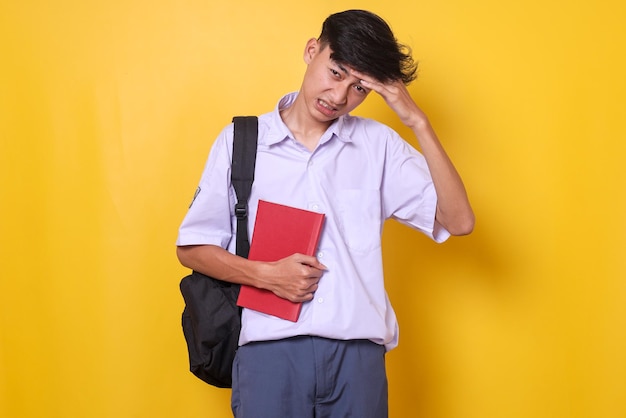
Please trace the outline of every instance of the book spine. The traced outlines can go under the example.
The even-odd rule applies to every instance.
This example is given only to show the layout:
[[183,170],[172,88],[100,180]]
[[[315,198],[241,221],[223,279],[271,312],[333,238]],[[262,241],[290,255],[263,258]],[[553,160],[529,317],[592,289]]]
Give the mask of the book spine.
[[307,250],[307,254],[313,256],[315,255],[315,252],[318,245],[319,239],[321,235],[321,230],[323,225],[324,219],[324,214],[318,217],[317,221],[314,226],[313,232],[310,237]]

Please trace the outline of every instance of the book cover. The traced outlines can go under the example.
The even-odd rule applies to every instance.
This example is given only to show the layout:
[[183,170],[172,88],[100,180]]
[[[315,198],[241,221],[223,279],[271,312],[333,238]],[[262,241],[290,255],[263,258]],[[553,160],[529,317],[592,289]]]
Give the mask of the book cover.
[[[252,237],[248,259],[259,261],[276,261],[296,253],[314,256],[319,240],[324,220],[324,214],[319,213],[261,200],[259,201],[254,229]],[[294,322],[298,319],[302,305],[279,297],[270,291],[249,286],[242,285],[237,302],[238,305]]]

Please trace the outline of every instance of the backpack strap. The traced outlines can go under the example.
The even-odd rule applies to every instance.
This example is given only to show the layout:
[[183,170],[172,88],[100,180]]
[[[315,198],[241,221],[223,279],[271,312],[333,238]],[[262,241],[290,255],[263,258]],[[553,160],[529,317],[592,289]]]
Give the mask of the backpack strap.
[[231,182],[235,190],[237,198],[237,202],[235,208],[235,214],[237,218],[236,251],[237,255],[247,258],[249,253],[248,216],[248,201],[251,193],[251,189],[254,178],[258,133],[258,118],[255,116],[237,116],[233,118],[234,128],[234,136],[232,162],[231,177]]

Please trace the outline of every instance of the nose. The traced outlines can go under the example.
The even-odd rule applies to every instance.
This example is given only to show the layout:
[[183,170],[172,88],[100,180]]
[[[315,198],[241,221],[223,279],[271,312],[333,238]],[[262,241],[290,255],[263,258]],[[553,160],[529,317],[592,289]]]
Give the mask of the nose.
[[347,101],[349,86],[342,83],[338,83],[332,90],[330,99],[332,100],[334,105],[346,105]]

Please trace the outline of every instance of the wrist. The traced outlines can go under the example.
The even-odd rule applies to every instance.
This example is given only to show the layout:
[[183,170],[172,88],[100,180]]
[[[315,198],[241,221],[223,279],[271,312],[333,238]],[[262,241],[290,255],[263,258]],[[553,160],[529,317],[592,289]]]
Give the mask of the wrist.
[[406,125],[411,129],[415,131],[422,130],[430,129],[430,123],[426,114],[421,111],[415,111],[411,116],[407,124]]
[[271,266],[269,262],[255,261],[251,261],[250,265],[251,269],[247,273],[248,278],[250,285],[257,288],[262,289],[268,290],[270,286],[268,279],[272,275],[268,272]]

